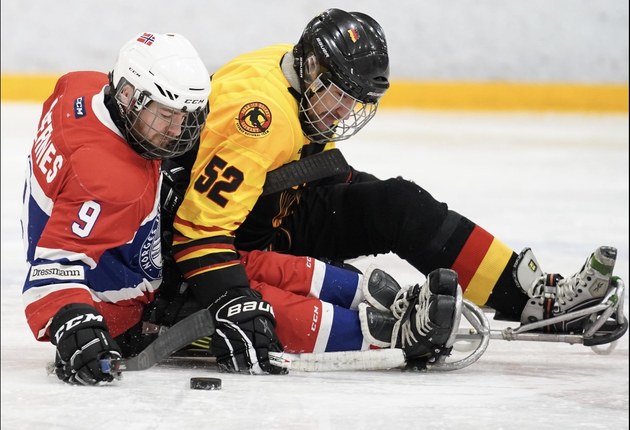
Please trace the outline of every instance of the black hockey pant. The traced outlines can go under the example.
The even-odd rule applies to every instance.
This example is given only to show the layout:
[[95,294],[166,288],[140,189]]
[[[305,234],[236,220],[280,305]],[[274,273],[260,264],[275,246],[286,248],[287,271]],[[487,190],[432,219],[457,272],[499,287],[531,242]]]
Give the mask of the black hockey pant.
[[[439,202],[419,186],[407,180],[397,179],[306,188],[297,191],[297,200],[275,230],[270,219],[265,219],[270,213],[267,206],[257,205],[250,214],[245,224],[237,231],[236,240],[237,249],[250,250],[261,243],[255,235],[269,235],[269,240],[262,242],[275,251],[308,256],[331,261],[339,261],[366,255],[393,253],[404,259],[425,274],[447,262],[440,258],[439,236],[440,228],[444,223],[449,213],[447,205]],[[262,233],[261,225],[269,225],[269,231]],[[256,230],[248,228],[254,225],[258,226]]]

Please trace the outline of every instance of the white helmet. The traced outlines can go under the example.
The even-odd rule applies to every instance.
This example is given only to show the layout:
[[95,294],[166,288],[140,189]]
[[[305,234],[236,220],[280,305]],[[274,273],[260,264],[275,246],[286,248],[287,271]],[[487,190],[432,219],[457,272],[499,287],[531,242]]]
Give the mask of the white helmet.
[[[131,146],[145,158],[162,159],[180,155],[192,148],[198,138],[205,121],[208,111],[207,107],[210,90],[210,75],[199,55],[192,45],[184,36],[176,34],[147,33],[138,34],[121,48],[115,67],[110,75],[110,82],[122,121],[117,121],[117,125]],[[181,120],[183,112],[186,116],[179,126],[179,133],[169,135],[157,129],[164,129],[164,120],[169,127],[173,126],[173,115],[161,116],[159,110],[168,109]],[[155,116],[140,115],[143,109],[150,110]],[[151,109],[146,106],[152,101],[161,104]],[[157,127],[158,119],[162,119],[162,127]],[[149,133],[139,131],[148,129]]]

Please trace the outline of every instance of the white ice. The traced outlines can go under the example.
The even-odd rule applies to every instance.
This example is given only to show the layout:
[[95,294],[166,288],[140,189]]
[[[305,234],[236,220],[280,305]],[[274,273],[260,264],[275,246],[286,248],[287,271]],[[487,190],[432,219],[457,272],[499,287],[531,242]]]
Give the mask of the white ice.
[[[46,374],[45,365],[53,358],[54,346],[36,342],[26,325],[20,296],[25,267],[19,220],[25,159],[35,131],[40,108],[32,105],[3,104],[1,130],[2,167],[1,338],[1,429],[247,429],[426,429],[628,429],[628,334],[621,338],[611,355],[600,355],[582,345],[492,340],[486,354],[474,365],[456,372],[411,374],[394,371],[371,372],[293,373],[287,376],[254,376],[217,374],[215,370],[187,369],[158,366],[147,371],[126,373],[123,379],[105,387],[71,387]],[[352,165],[383,177],[400,175],[412,179],[450,207],[473,220],[516,250],[532,246],[544,270],[573,274],[598,245],[615,245],[619,250],[616,273],[628,282],[628,115],[493,114],[392,112],[384,110],[357,136],[339,145]],[[356,260],[359,268],[376,261],[406,284],[424,278],[396,257],[389,255]],[[190,391],[189,377],[208,375],[223,378],[222,391]],[[490,320],[493,328],[504,328],[506,324]]]

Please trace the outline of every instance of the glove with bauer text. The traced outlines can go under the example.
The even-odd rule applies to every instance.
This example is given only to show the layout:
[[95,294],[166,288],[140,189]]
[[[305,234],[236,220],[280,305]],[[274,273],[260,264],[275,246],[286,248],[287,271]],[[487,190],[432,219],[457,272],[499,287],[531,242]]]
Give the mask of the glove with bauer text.
[[287,373],[286,369],[270,364],[268,352],[282,352],[282,347],[275,331],[275,319],[271,305],[262,299],[261,295],[254,290],[247,288],[235,288],[228,291],[209,307],[214,316],[216,324],[216,330],[213,336],[211,351],[216,358],[220,370],[226,372],[247,372],[251,374],[263,374],[267,373],[278,374]]
[[83,385],[94,385],[100,382],[111,382],[117,375],[102,372],[100,364],[100,359],[110,359],[121,358],[120,348],[110,335],[103,316],[92,306],[85,304],[70,304],[61,308],[53,318],[50,327],[52,345],[56,345],[55,373],[59,379],[70,384]]

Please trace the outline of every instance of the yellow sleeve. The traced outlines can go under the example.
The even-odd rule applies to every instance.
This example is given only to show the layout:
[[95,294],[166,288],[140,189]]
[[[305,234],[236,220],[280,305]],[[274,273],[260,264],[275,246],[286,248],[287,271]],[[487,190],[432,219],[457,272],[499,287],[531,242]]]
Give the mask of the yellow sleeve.
[[186,278],[239,263],[233,245],[234,231],[240,226],[254,206],[261,193],[268,172],[298,158],[304,140],[298,118],[296,102],[288,92],[279,67],[261,68],[252,67],[250,60],[229,64],[213,76],[213,89],[210,98],[210,112],[206,126],[202,134],[199,150],[191,172],[191,180],[174,221],[174,247],[175,257]]

